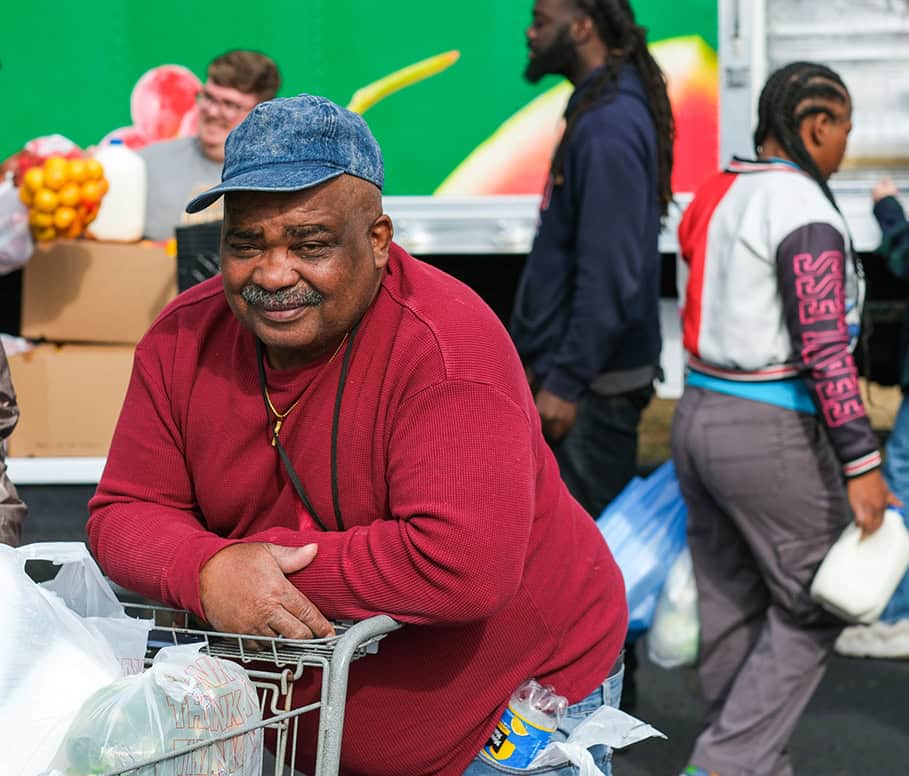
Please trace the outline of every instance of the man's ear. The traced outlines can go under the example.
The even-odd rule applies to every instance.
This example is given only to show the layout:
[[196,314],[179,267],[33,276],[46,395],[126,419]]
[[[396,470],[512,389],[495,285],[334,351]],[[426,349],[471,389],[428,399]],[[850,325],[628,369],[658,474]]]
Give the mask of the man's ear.
[[386,214],[382,214],[370,227],[369,237],[373,252],[374,258],[374,265],[376,269],[383,269],[388,262],[389,250],[394,234],[394,228],[391,218]]
[[581,44],[586,42],[591,36],[597,34],[591,17],[585,14],[579,14],[570,26],[572,38],[576,44]]

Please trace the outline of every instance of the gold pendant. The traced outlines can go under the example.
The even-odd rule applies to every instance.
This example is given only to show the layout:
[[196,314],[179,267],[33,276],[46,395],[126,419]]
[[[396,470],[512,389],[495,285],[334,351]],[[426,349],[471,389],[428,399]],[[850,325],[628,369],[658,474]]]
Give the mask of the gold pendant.
[[283,423],[283,419],[276,419],[274,428],[273,433],[273,438],[271,443],[273,447],[276,447],[278,434],[281,428]]

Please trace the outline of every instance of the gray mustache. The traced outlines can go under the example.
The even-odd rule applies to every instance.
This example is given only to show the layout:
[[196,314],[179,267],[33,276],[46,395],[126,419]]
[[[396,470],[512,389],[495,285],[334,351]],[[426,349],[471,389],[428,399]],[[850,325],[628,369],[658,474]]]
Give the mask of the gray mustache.
[[269,309],[282,309],[303,306],[316,306],[322,303],[324,298],[322,294],[313,288],[295,286],[288,288],[280,289],[275,292],[270,292],[255,284],[248,284],[241,289],[240,295],[248,305]]

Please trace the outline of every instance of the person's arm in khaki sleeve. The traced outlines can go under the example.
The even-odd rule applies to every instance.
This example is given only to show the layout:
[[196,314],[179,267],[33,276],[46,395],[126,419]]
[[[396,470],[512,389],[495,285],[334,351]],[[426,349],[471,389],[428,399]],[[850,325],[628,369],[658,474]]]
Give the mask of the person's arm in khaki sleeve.
[[12,432],[18,420],[19,412],[5,352],[0,346],[0,542],[16,547],[21,537],[22,526],[27,512],[27,507],[18,496],[15,486],[8,478],[6,468],[6,440]]

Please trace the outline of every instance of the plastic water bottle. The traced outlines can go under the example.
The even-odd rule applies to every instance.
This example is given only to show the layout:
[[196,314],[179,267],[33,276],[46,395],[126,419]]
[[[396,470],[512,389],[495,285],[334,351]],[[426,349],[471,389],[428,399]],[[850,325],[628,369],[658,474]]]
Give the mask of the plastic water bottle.
[[110,187],[101,202],[99,212],[88,229],[97,240],[132,242],[140,240],[144,233],[145,219],[147,176],[145,162],[136,152],[130,149],[119,139],[113,139],[95,153],[95,157],[102,165]]
[[483,750],[485,755],[495,761],[513,768],[527,768],[536,756],[549,742],[564,714],[568,704],[566,698],[555,693],[554,687],[541,685],[534,679],[529,679],[515,690],[502,717]]

